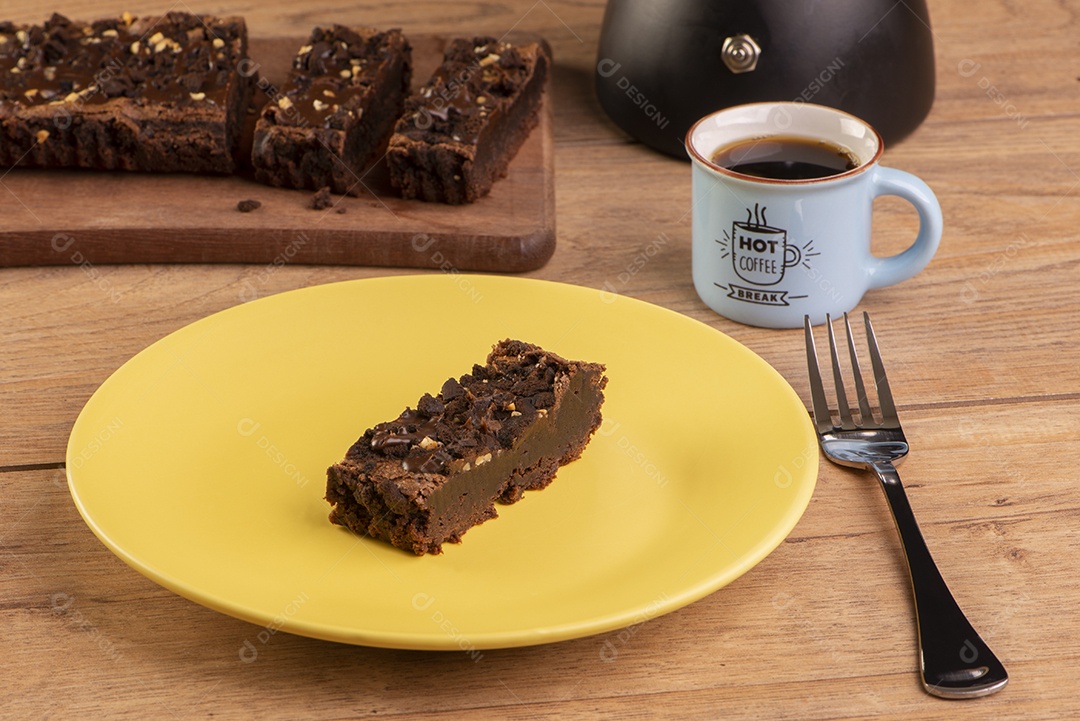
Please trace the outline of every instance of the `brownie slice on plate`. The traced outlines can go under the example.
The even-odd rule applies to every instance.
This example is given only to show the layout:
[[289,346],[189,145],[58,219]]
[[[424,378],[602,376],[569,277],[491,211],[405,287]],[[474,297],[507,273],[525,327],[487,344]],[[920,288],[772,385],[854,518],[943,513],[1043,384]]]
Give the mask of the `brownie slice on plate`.
[[443,62],[419,93],[409,98],[391,139],[388,154],[391,181],[404,197],[451,204],[471,203],[489,193],[496,180],[505,176],[509,164],[538,121],[551,52],[543,41],[521,44],[504,43],[489,37],[452,40],[445,52]]
[[329,468],[326,498],[333,506],[329,519],[360,534],[378,538],[418,555],[440,553],[443,542],[458,542],[468,529],[497,515],[494,502],[513,503],[521,498],[525,490],[544,488],[552,481],[560,465],[577,459],[601,421],[600,408],[607,379],[601,364],[566,360],[539,347],[516,340],[506,340],[495,345],[484,366],[474,365],[471,373],[447,380],[437,395],[424,394],[415,408],[407,408],[398,418],[369,428],[346,453],[345,459]]
[[239,71],[247,50],[246,27],[242,18],[171,12],[163,16],[136,18],[130,15],[88,23],[72,21],[56,13],[40,27],[0,22],[0,166],[73,167],[163,172],[232,173],[236,167],[234,156],[254,82]]
[[369,28],[351,28],[335,25],[328,28],[315,28],[308,43],[299,49],[288,81],[263,109],[255,129],[252,156],[256,179],[271,185],[314,190],[329,186],[335,193],[359,195],[364,173],[382,157],[388,139],[408,93],[411,77],[411,48],[405,37],[396,29],[382,32]]

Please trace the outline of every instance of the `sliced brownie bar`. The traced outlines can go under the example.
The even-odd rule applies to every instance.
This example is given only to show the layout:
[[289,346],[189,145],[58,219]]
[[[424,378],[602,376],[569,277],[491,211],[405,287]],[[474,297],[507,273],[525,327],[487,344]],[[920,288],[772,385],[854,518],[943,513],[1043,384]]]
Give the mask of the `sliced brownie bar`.
[[471,373],[445,382],[439,395],[424,394],[415,409],[407,408],[397,419],[372,427],[349,449],[344,460],[328,469],[327,500],[332,504],[331,521],[416,554],[440,553],[443,542],[457,542],[469,528],[497,515],[493,502],[514,503],[527,491],[549,485],[560,465],[577,459],[601,421],[600,408],[606,379],[603,365],[567,360],[531,344],[507,339],[495,345],[484,366],[475,365]]
[[452,40],[445,52],[444,61],[421,91],[408,99],[387,151],[392,184],[406,197],[452,204],[471,203],[487,194],[496,180],[506,175],[508,165],[538,120],[551,51],[541,42],[516,45],[485,37]]
[[299,49],[288,81],[263,109],[256,127],[252,155],[256,180],[272,185],[296,188],[318,189],[327,186],[337,193],[358,194],[364,172],[381,157],[394,124],[401,111],[411,80],[411,48],[402,33],[396,29],[383,32],[368,28],[351,28],[335,25],[329,28],[315,28],[308,43]]
[[42,26],[18,26],[8,22],[0,22],[0,165],[118,169],[141,171],[231,173],[235,168],[234,156],[253,86],[252,78],[243,76],[238,69],[246,54],[246,28],[242,18],[201,16],[172,11],[160,17],[106,19],[88,23],[72,21],[56,13]]

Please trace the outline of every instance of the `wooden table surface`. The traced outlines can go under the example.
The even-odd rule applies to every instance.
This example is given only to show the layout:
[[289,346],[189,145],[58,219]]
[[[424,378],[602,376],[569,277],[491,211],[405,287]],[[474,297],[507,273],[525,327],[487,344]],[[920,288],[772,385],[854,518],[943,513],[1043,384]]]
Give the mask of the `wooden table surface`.
[[[708,598],[624,632],[529,648],[485,651],[479,662],[463,653],[368,649],[276,633],[260,650],[256,663],[244,663],[237,651],[262,629],[187,601],[144,578],[108,551],[82,522],[67,491],[62,465],[68,433],[83,404],[100,383],[141,348],[188,323],[252,297],[318,284],[408,271],[315,266],[81,266],[0,270],[0,716],[7,718],[516,718],[1074,718],[1080,715],[1073,664],[1080,660],[1080,492],[1072,464],[1080,453],[1080,370],[1077,366],[1080,196],[1080,1],[931,0],[939,86],[932,114],[914,135],[886,152],[885,163],[920,174],[937,192],[946,217],[942,247],[927,269],[910,282],[870,293],[859,306],[873,314],[913,453],[901,470],[930,548],[962,607],[1012,672],[1010,685],[994,697],[952,703],[927,696],[918,685],[913,609],[897,537],[882,494],[865,475],[822,462],[816,493],[788,540],[749,573]],[[539,32],[553,45],[558,247],[549,264],[529,276],[610,289],[676,310],[728,334],[762,356],[808,399],[801,333],[744,327],[712,314],[696,297],[690,278],[689,167],[633,143],[602,115],[591,89],[602,0],[508,0],[502,3],[299,3],[281,0],[229,4],[77,1],[57,3],[56,9],[78,18],[179,9],[246,15],[252,35],[291,35],[329,20],[399,27],[416,33]],[[875,249],[894,253],[912,235],[916,220],[902,202],[879,201]],[[0,17],[39,23],[45,16],[34,4],[1,0]]]

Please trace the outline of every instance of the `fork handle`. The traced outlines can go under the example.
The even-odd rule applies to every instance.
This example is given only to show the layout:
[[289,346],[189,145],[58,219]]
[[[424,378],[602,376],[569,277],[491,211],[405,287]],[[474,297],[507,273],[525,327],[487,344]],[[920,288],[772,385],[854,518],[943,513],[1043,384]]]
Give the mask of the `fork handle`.
[[923,683],[927,693],[944,698],[969,698],[983,696],[993,693],[1006,685],[1009,678],[1005,668],[970,624],[947,587],[925,543],[897,471],[891,461],[870,464],[886,494],[903,546],[912,584],[917,617]]

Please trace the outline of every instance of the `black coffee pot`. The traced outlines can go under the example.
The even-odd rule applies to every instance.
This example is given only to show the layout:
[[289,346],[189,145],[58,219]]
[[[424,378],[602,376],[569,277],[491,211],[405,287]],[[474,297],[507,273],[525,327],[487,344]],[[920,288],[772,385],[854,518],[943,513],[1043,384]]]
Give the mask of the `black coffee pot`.
[[602,108],[620,128],[652,148],[685,160],[684,135],[698,118],[727,106],[760,101],[811,102],[844,110],[871,123],[890,146],[908,135],[925,119],[933,102],[935,83],[932,35],[926,0],[609,0],[602,25],[595,75],[595,87]]

